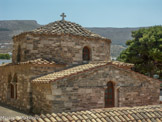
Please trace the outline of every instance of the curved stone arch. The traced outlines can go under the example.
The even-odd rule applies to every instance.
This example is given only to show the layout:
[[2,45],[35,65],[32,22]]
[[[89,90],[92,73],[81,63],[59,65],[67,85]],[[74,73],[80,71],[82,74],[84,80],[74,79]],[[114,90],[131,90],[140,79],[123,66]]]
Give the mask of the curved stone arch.
[[106,83],[108,84],[110,81],[114,86],[118,84],[114,81],[110,80]]
[[17,73],[15,73],[13,77],[12,82],[17,83],[18,79],[17,77]]

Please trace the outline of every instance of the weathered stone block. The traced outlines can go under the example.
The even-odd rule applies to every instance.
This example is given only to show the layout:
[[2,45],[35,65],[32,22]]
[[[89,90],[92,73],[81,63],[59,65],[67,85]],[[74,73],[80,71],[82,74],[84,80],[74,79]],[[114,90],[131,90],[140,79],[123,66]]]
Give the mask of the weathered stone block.
[[46,95],[46,99],[49,100],[54,100],[54,96],[52,95]]
[[60,89],[54,89],[56,90],[52,90],[52,95],[61,95],[62,94],[62,90]]

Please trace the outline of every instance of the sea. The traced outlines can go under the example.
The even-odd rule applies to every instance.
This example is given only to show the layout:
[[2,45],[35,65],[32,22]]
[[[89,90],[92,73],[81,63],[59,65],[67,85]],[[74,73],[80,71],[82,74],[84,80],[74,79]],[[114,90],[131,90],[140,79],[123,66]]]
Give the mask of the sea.
[[12,59],[8,60],[6,60],[0,59],[0,65],[4,63],[11,63],[12,61]]

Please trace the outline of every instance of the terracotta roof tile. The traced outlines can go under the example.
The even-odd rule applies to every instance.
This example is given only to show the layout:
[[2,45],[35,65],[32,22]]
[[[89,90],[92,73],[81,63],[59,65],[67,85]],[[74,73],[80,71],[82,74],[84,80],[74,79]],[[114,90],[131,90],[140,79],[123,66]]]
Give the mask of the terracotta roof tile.
[[39,82],[48,83],[52,81],[54,81],[61,78],[68,77],[68,76],[77,74],[77,73],[85,71],[91,69],[101,66],[106,65],[106,63],[97,63],[93,64],[87,64],[78,66],[68,69],[57,72],[52,73],[35,79],[31,82]]
[[118,121],[112,116],[110,116],[110,119],[114,122]]
[[85,114],[82,115],[84,119],[85,120],[89,119],[88,118]]
[[53,122],[57,122],[57,121],[52,115],[49,119]]
[[46,25],[36,29],[28,32],[24,32],[18,35],[13,37],[14,38],[20,35],[27,34],[36,34],[43,35],[41,34],[52,35],[64,35],[62,34],[67,35],[65,34],[77,36],[88,37],[103,39],[105,40],[105,39],[110,42],[111,42],[111,40],[101,36],[95,33],[91,32],[91,31],[84,28],[78,24],[68,21],[56,21],[51,23],[50,23]]
[[[50,74],[43,76],[41,76],[32,80],[32,83],[48,83],[61,79],[66,78],[73,75],[78,75],[76,74],[82,73],[88,71],[92,71],[90,70],[96,69],[100,67],[103,67],[107,65],[112,65],[125,70],[130,70],[128,71],[136,74],[137,74],[138,77],[144,79],[146,79],[150,81],[154,78],[151,78],[142,74],[132,71],[130,68],[133,67],[133,64],[126,63],[115,61],[115,64],[114,61],[111,62],[93,62],[86,64],[81,65],[66,69],[58,72],[54,72]],[[153,79],[158,81],[160,82],[159,80],[155,79]]]
[[39,59],[31,60],[23,62],[18,63],[21,64],[56,64],[56,63],[52,61],[48,61],[44,59],[40,58]]
[[105,119],[109,122],[113,122],[109,117],[105,117]]
[[107,122],[105,118],[101,118],[101,121],[103,122]]
[[111,64],[114,65],[121,67],[130,68],[131,68],[135,65],[134,64],[121,62],[117,61],[112,61]]
[[100,115],[104,118],[107,116],[105,114],[101,112]]
[[118,117],[121,121],[125,121],[125,120],[120,114]]
[[72,121],[74,119],[69,115],[66,116],[68,120]]
[[107,65],[109,64],[110,65],[115,65],[119,67],[123,67],[124,65],[124,67],[128,66],[129,67],[131,66],[132,68],[133,65],[125,63],[117,62],[113,63],[115,62],[99,62],[97,63],[91,63],[78,66],[64,70],[57,72],[52,73],[41,77],[37,78],[32,81],[34,83],[48,83],[52,81],[58,80],[58,79],[67,77],[73,75],[78,74],[78,73],[86,71],[92,69]]
[[98,118],[94,120],[96,120],[96,122],[102,122],[101,119]]
[[47,24],[48,25],[43,26],[32,31],[34,33],[42,34],[43,33],[58,34],[70,34],[84,36],[96,37],[100,37],[100,38],[102,37],[97,34],[93,33],[90,31],[84,28],[78,24],[72,22],[66,21],[55,21],[55,22]]
[[62,120],[59,116],[56,116],[56,120],[59,122],[63,121]]

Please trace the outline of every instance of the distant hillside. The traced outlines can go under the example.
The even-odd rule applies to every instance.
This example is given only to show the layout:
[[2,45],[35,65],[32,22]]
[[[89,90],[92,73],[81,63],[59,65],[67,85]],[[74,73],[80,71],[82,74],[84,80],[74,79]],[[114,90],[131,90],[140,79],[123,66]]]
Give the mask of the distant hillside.
[[[12,48],[12,36],[20,33],[25,31],[29,31],[39,27],[42,25],[40,25],[34,20],[8,20],[6,21],[0,21],[0,53],[11,52]],[[93,27],[95,28],[86,28],[89,29],[91,31],[95,33],[97,33],[112,40],[111,52],[111,56],[116,57],[119,55],[122,50],[126,48],[125,46],[125,42],[130,39],[131,39],[131,32],[140,29],[138,28],[109,28],[111,27],[105,28],[97,28]]]
[[121,45],[125,46],[125,42],[130,39],[131,39],[131,32],[140,29],[138,28],[109,28],[111,27],[103,28],[97,28],[93,27],[95,28],[86,28],[90,30],[91,30],[91,31],[99,34],[112,40],[112,44],[117,45]]
[[120,52],[126,48],[125,42],[130,39],[132,39],[131,34],[131,32],[140,29],[138,28],[113,28],[109,27],[105,28],[97,28],[93,27],[95,28],[86,28],[88,29],[95,33],[97,33],[112,40],[111,51],[111,55],[112,57],[116,57],[119,56]]
[[7,20],[5,21],[0,21],[0,43],[4,43],[9,42],[7,43],[11,42],[13,34],[14,35],[16,35],[22,32],[32,30],[41,26],[38,24],[37,23],[35,20]]

